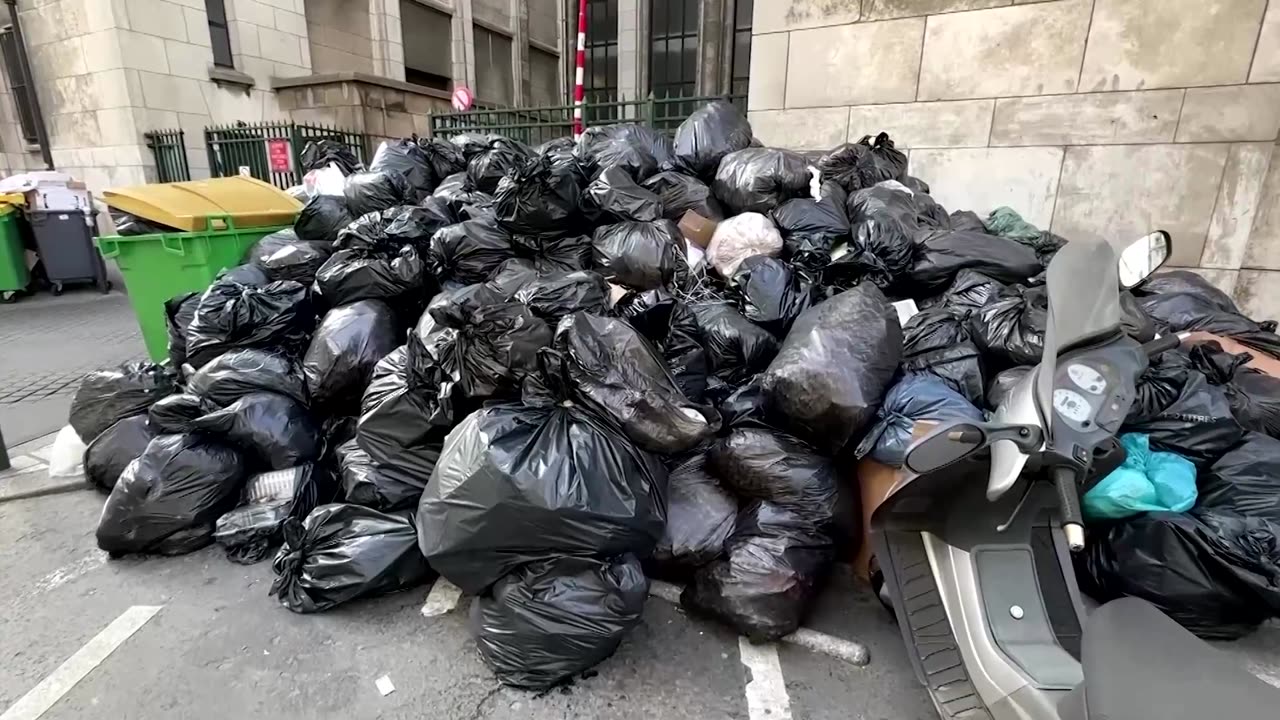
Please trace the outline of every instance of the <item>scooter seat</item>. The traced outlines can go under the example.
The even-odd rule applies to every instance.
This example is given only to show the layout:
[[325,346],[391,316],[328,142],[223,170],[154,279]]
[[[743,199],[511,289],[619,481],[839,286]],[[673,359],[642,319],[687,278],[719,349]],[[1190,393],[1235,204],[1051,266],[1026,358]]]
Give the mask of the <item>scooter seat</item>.
[[1247,672],[1228,656],[1200,640],[1144,600],[1125,598],[1104,604],[1088,617],[1082,648],[1085,702],[1090,720],[1275,720],[1280,717],[1280,691]]

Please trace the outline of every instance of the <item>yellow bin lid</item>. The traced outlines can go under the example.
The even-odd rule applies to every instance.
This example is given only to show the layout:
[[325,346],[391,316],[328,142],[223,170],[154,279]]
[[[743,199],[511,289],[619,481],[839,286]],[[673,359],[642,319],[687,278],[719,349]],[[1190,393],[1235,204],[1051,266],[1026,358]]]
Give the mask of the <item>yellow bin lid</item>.
[[103,191],[103,199],[108,206],[143,219],[187,231],[199,231],[210,229],[209,216],[230,216],[237,229],[292,224],[302,207],[301,203],[286,193],[269,184],[252,177],[237,176],[205,180],[143,185]]

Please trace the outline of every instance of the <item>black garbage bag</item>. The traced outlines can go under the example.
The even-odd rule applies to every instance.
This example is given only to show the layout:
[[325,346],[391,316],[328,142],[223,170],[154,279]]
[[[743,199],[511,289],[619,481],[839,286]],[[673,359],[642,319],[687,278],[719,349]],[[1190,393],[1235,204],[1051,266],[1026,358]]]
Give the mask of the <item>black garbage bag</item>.
[[313,405],[319,408],[344,409],[357,407],[377,363],[399,345],[396,317],[391,307],[380,300],[363,300],[330,310],[320,323],[303,360],[303,370]]
[[176,296],[165,302],[165,310],[166,326],[168,334],[168,352],[171,364],[175,371],[182,373],[182,368],[187,359],[186,350],[186,335],[190,324],[194,317],[201,293],[193,292]]
[[435,197],[427,197],[419,205],[399,207],[382,229],[387,242],[396,247],[408,244],[423,252],[429,248],[431,239],[439,229],[458,223],[460,219],[446,201]]
[[986,384],[982,354],[971,340],[964,317],[944,306],[917,313],[903,327],[903,370],[909,374],[930,374],[942,380],[972,403],[979,406],[983,404]]
[[938,378],[924,375],[908,375],[891,388],[878,412],[878,420],[863,438],[856,453],[859,458],[868,456],[885,465],[900,467],[910,444],[915,423],[922,420],[943,423],[967,421],[980,423],[984,421],[983,413],[967,399]]
[[487,149],[489,141],[496,136],[492,135],[483,135],[476,133],[460,133],[449,137],[449,142],[455,145],[464,158],[468,160]]
[[336,164],[345,176],[363,170],[363,166],[355,154],[347,144],[329,139],[323,139],[318,141],[308,141],[304,147],[300,157],[302,166],[305,171],[318,170],[326,168],[331,164]]
[[331,308],[366,300],[383,300],[396,307],[421,307],[420,302],[430,296],[429,287],[434,287],[434,280],[427,275],[426,266],[417,250],[407,244],[395,252],[382,252],[358,250],[341,250],[333,254],[317,272],[315,286]]
[[539,274],[592,269],[592,236],[568,234],[557,238],[539,238],[532,236],[513,236],[512,241],[513,247],[519,258],[529,261]]
[[214,540],[225,549],[228,559],[238,564],[253,564],[265,559],[283,542],[283,524],[291,518],[301,521],[318,505],[329,500],[320,498],[331,496],[334,488],[327,470],[316,463],[307,463],[296,467],[255,476],[246,483],[245,493],[248,503],[221,516],[215,523]]
[[368,213],[358,217],[351,223],[339,231],[334,247],[337,249],[371,251],[389,251],[398,250],[404,243],[394,241],[387,237],[386,229],[406,206],[394,206],[380,211]]
[[733,276],[733,281],[741,295],[741,309],[744,316],[780,338],[785,337],[795,320],[814,303],[813,285],[786,263],[776,258],[759,255],[747,258],[741,262]]
[[309,242],[334,242],[339,232],[355,220],[345,198],[326,195],[316,195],[308,200],[300,212],[294,224],[294,232],[299,240]]
[[176,228],[141,218],[129,213],[117,212],[110,213],[117,234],[125,237],[180,232],[184,232]]
[[620,167],[637,182],[642,182],[673,162],[672,145],[670,138],[660,131],[649,127],[635,124],[618,124],[607,126],[593,126],[583,133],[578,143],[577,158],[588,180],[596,178],[602,171],[611,167]]
[[976,344],[991,356],[1007,365],[1034,365],[1039,363],[1044,354],[1044,334],[1047,326],[1048,300],[1045,286],[1027,287],[1016,285],[1003,290],[995,299],[969,317],[969,329]]
[[635,555],[628,554],[607,560],[577,557],[562,557],[528,563],[497,582],[490,593],[477,598],[472,606],[471,623],[481,657],[502,684],[533,690],[544,690],[592,668],[612,655],[626,634],[640,623],[649,584]]
[[432,171],[437,183],[447,177],[456,173],[465,172],[466,168],[466,159],[456,145],[445,140],[420,138],[418,143]]
[[385,511],[416,508],[428,478],[421,478],[406,473],[384,472],[368,453],[361,449],[357,440],[353,439],[338,446],[336,452],[340,473],[340,485],[345,502]]
[[154,436],[154,432],[150,429],[147,415],[136,415],[121,419],[89,443],[83,458],[84,473],[87,481],[101,491],[110,492],[123,472],[131,462],[141,455]]
[[1084,553],[1075,556],[1076,572],[1082,590],[1102,602],[1126,596],[1142,598],[1195,634],[1208,640],[1233,640],[1247,635],[1265,620],[1280,613],[1280,527],[1261,518],[1248,518],[1217,511],[1195,511],[1186,514],[1146,513],[1124,520],[1091,537]]
[[877,287],[864,283],[803,312],[793,325],[776,358],[759,378],[769,413],[794,432],[835,453],[868,426],[895,373],[901,357],[903,337],[897,314]]
[[1154,321],[1145,311],[1136,297],[1128,291],[1121,291],[1120,296],[1121,322],[1122,328],[1127,335],[1140,343],[1146,343],[1155,339],[1157,331]]
[[700,302],[691,306],[700,330],[702,343],[707,352],[711,371],[719,379],[731,386],[736,386],[765,369],[777,354],[779,343],[772,333],[746,319],[735,307],[725,302]]
[[361,172],[348,176],[344,188],[344,197],[348,210],[352,216],[357,218],[371,212],[378,212],[396,206],[416,203],[418,195],[417,191],[411,187],[406,177],[400,172]]
[[1275,334],[1276,324],[1273,320],[1259,324],[1239,313],[1219,309],[1211,300],[1198,293],[1174,293],[1148,296],[1140,299],[1141,307],[1160,325],[1162,330],[1170,332],[1201,331],[1232,338],[1252,349],[1265,353],[1274,358],[1280,358],[1280,335]]
[[713,101],[696,110],[678,126],[674,135],[673,149],[676,166],[689,174],[709,179],[714,178],[722,159],[728,154],[750,147],[754,138],[750,123],[736,107],[726,101]]
[[307,287],[292,281],[273,282],[263,287],[252,287],[229,281],[220,280],[211,285],[201,297],[187,335],[188,363],[197,368],[230,350],[252,348],[272,349],[289,354],[301,353],[308,342],[315,325],[315,311]]
[[956,276],[954,280],[940,297],[937,305],[951,310],[966,318],[996,300],[994,299],[1007,288],[1006,284],[974,270],[962,270]]
[[264,236],[243,253],[240,262],[243,263],[262,265],[267,259],[280,250],[298,243],[299,239],[295,231],[290,227]]
[[834,180],[851,193],[884,181],[895,180],[899,181],[905,178],[908,160],[905,154],[895,149],[895,145],[887,133],[882,132],[873,138],[868,134],[855,143],[847,143],[838,147],[820,159],[817,165],[823,180]]
[[247,394],[258,392],[272,392],[285,395],[305,404],[309,402],[309,395],[302,369],[291,357],[267,350],[245,349],[230,351],[212,360],[193,375],[187,388],[188,392],[217,407],[226,407]]
[[318,270],[332,254],[332,249],[323,244],[315,243],[298,242],[282,248],[259,263],[271,281],[291,280],[306,285],[313,281]]
[[678,287],[683,284],[689,272],[685,255],[685,241],[676,224],[667,219],[653,222],[628,221],[596,228],[592,240],[594,268],[612,282],[641,290]]
[[407,139],[386,140],[379,145],[369,166],[369,172],[388,172],[401,174],[407,181],[412,191],[409,199],[415,203],[430,195],[443,176],[437,177],[424,151],[415,141]]
[[500,179],[494,193],[494,209],[498,223],[509,232],[544,237],[553,237],[565,234],[566,228],[578,215],[581,202],[581,192],[572,168],[555,165],[550,159],[543,157],[529,160]]
[[556,331],[555,346],[561,358],[563,371],[571,381],[575,400],[616,423],[630,440],[645,450],[666,455],[685,452],[712,436],[720,427],[719,416],[709,407],[695,403],[683,394],[667,366],[644,337],[626,321],[579,312],[562,320]]
[[251,465],[272,470],[281,470],[321,459],[324,449],[324,439],[321,427],[313,418],[305,406],[286,396],[262,391],[244,396],[225,408],[214,411],[192,422],[192,429],[215,437],[243,450]]
[[96,532],[98,547],[114,556],[132,553],[186,554],[211,544],[216,519],[236,505],[245,477],[245,463],[239,451],[227,445],[196,434],[156,436],[144,451],[121,475],[104,506]]
[[392,482],[422,488],[430,477],[440,456],[444,433],[454,420],[451,414],[446,417],[438,416],[439,404],[430,394],[411,385],[408,370],[407,350],[402,345],[376,364],[372,379],[363,397],[356,438],[360,447],[378,466],[380,472]]
[[681,605],[690,611],[718,619],[755,642],[774,641],[800,628],[836,557],[835,545],[827,531],[821,530],[792,510],[770,502],[755,501],[739,514],[734,531],[725,544],[725,556],[699,569],[681,595]]
[[935,230],[923,232],[915,237],[915,260],[905,280],[909,292],[925,295],[943,290],[950,285],[961,270],[972,269],[1004,283],[1025,283],[1043,269],[1033,250],[1014,241],[978,232]]
[[1202,276],[1190,270],[1173,270],[1154,274],[1132,290],[1133,294],[1139,297],[1172,294],[1187,294],[1195,296],[1208,306],[1223,312],[1239,314],[1239,310],[1230,296],[1212,284]]
[[490,216],[469,220],[441,229],[432,237],[429,258],[429,270],[442,281],[451,281],[463,284],[481,283],[488,279],[503,262],[516,256],[512,236]]
[[653,575],[679,582],[687,581],[695,570],[715,560],[723,554],[725,542],[734,530],[738,507],[737,497],[705,469],[706,453],[699,449],[671,469],[668,482],[667,525],[650,559],[645,561],[645,568]]
[[661,201],[655,193],[637,184],[626,171],[619,167],[615,166],[604,169],[585,189],[585,199],[592,211],[599,214],[602,222],[642,221],[649,222],[664,219],[664,210]]
[[1230,403],[1233,415],[1239,424],[1244,428],[1280,438],[1280,379],[1245,366],[1253,357],[1248,353],[1234,355],[1223,350],[1218,343],[1201,343],[1190,350],[1190,359],[1193,366],[1206,375],[1210,383],[1222,389]]
[[615,311],[624,318],[659,350],[677,386],[686,397],[695,402],[703,403],[710,371],[708,355],[701,343],[701,334],[696,316],[688,306],[662,289],[640,292],[632,291],[618,301]]
[[986,407],[994,412],[1007,398],[1009,392],[1034,368],[1030,366],[1019,366],[999,372],[992,380],[986,392]]
[[271,565],[276,576],[269,591],[288,609],[298,613],[322,612],[355,599],[377,596],[422,585],[435,576],[418,550],[413,515],[409,512],[385,513],[358,505],[329,504],[316,507],[303,521],[291,520],[283,525],[284,544]]
[[177,379],[172,371],[160,365],[144,362],[124,363],[115,369],[94,371],[84,376],[71,402],[69,413],[69,423],[83,442],[90,443],[120,419],[145,413],[157,400],[177,392]]
[[432,567],[465,591],[478,594],[525,563],[572,555],[605,558],[629,552],[647,556],[663,533],[665,522],[667,471],[657,457],[639,449],[612,425],[581,404],[572,402],[563,375],[549,365],[546,375],[530,377],[522,403],[492,403],[466,417],[451,433],[418,508],[419,545]]
[[449,176],[443,180],[432,196],[445,202],[455,214],[461,214],[465,209],[492,204],[493,199],[490,194],[481,192],[472,187],[465,171]]
[[485,149],[470,157],[467,169],[468,178],[472,186],[483,193],[494,194],[498,187],[500,180],[509,173],[523,167],[533,156],[533,152],[529,147],[517,140],[491,135]]
[[746,212],[767,213],[788,199],[808,196],[811,177],[806,160],[796,152],[770,148],[748,148],[730,153],[722,159],[711,187],[716,198],[730,216]]
[[650,177],[641,184],[642,187],[656,194],[663,209],[663,217],[678,222],[686,212],[691,211],[707,219],[718,221],[724,218],[723,210],[713,196],[710,188],[699,179],[675,171],[664,171]]
[[1198,496],[1196,508],[1227,512],[1251,518],[1263,518],[1280,526],[1280,440],[1261,433],[1247,433],[1243,443],[1222,456],[1205,472],[1199,473],[1197,479]]
[[820,200],[798,198],[785,201],[770,213],[770,217],[777,226],[783,238],[786,257],[791,264],[811,270],[821,270],[831,262],[831,252],[834,247],[848,241],[850,236],[850,225],[845,206],[846,202],[844,191],[836,184],[830,183],[823,186]]
[[150,407],[146,415],[149,428],[153,435],[186,433],[192,430],[193,421],[219,408],[216,404],[207,401],[196,395],[188,393],[180,393],[163,398]]
[[254,287],[263,287],[271,282],[265,270],[254,264],[243,264],[227,269],[221,270],[216,276],[216,281],[233,282],[242,285]]
[[706,469],[740,497],[770,502],[790,510],[820,529],[829,528],[834,522],[837,505],[837,477],[834,465],[830,460],[817,454],[813,447],[784,433],[761,427],[736,427],[726,436],[712,444],[707,454]]
[[534,315],[550,323],[557,322],[562,318],[575,312],[582,311],[598,314],[607,314],[610,310],[610,294],[607,281],[598,272],[580,271],[550,273],[533,279],[514,293],[515,300],[528,306]]
[[1185,354],[1171,350],[1153,360],[1147,371],[1140,377],[1134,402],[1123,426],[1124,432],[1138,432],[1148,434],[1151,448],[1179,454],[1203,468],[1210,465],[1242,440],[1245,432],[1234,418],[1230,403],[1221,389],[1210,384],[1203,374],[1191,367]]
[[846,205],[851,232],[849,256],[842,262],[854,265],[868,274],[872,280],[884,286],[899,281],[909,274],[914,263],[916,249],[914,239],[922,230],[933,226],[929,217],[922,215],[916,201],[917,196],[907,191],[900,185],[890,183],[882,185],[873,185],[849,194]]

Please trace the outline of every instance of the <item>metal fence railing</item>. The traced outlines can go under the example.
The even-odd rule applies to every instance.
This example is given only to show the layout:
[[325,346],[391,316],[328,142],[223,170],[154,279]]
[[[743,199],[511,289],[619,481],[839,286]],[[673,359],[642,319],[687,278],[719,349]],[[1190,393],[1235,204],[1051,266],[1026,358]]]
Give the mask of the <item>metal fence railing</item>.
[[[489,108],[431,115],[432,135],[468,132],[494,133],[508,136],[531,145],[536,145],[557,138],[572,135],[574,105],[521,108]],[[639,100],[598,101],[585,103],[583,117],[586,126],[628,122],[641,123],[670,133],[699,106],[715,100],[727,100],[745,109],[745,95],[647,98]]]
[[252,124],[240,123],[233,126],[211,127],[204,129],[211,176],[222,177],[247,174],[283,189],[302,183],[301,154],[308,141],[331,140],[347,145],[362,162],[366,162],[366,134],[334,128],[285,122],[265,122]]
[[185,134],[182,129],[160,130],[144,133],[144,137],[147,146],[152,152],[157,167],[157,181],[162,183],[186,181],[191,179],[185,144]]

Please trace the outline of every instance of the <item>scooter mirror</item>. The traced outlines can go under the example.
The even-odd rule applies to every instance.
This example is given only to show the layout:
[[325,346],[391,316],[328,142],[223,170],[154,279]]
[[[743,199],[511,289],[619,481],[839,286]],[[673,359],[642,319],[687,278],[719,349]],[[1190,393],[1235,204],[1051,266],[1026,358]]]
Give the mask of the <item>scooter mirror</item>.
[[978,426],[966,423],[959,423],[936,430],[909,448],[904,463],[908,470],[918,474],[932,472],[957,462],[963,459],[986,445],[986,433]]
[[1172,244],[1169,234],[1163,231],[1156,231],[1136,241],[1121,251],[1118,264],[1120,285],[1126,290],[1135,287],[1157,270],[1171,256]]

